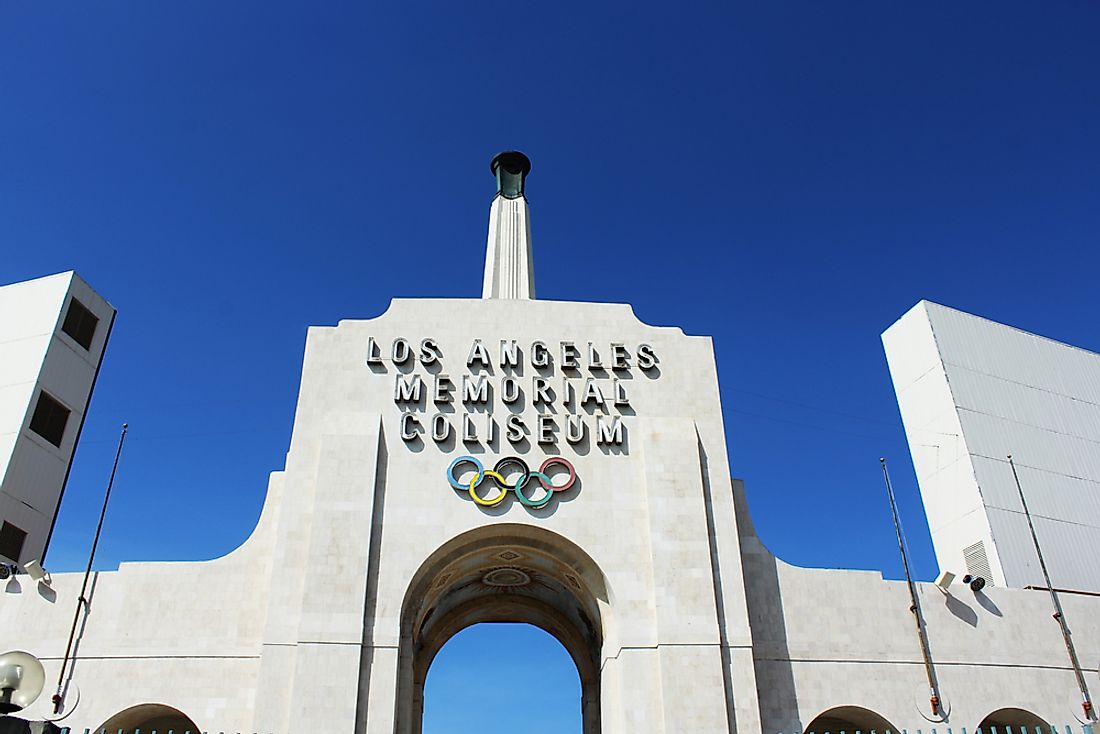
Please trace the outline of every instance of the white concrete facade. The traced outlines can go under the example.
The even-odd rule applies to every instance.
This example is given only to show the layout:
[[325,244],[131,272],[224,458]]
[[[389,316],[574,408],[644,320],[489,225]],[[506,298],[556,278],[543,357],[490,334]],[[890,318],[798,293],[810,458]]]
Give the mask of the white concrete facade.
[[884,333],[883,339],[941,570],[987,576],[995,585],[1017,587],[1045,585],[1007,455],[1012,454],[1054,588],[1100,592],[1100,469],[1100,355],[923,300]]
[[[156,703],[183,712],[202,730],[419,734],[425,672],[440,644],[468,623],[509,620],[536,623],[558,638],[578,664],[585,734],[751,734],[801,731],[820,718],[864,726],[849,712],[866,708],[893,728],[927,726],[927,687],[905,585],[869,572],[804,570],[778,561],[755,537],[741,487],[730,475],[711,339],[639,322],[629,306],[491,298],[396,300],[378,318],[310,328],[291,443],[284,468],[272,474],[262,516],[248,541],[228,556],[208,562],[122,564],[118,571],[96,573],[91,603],[64,686],[63,725],[96,727],[137,706]],[[986,596],[920,584],[921,598],[950,726],[973,728],[998,708],[1023,708],[1048,721],[1064,723],[1080,712],[1078,692],[1043,594],[995,588]],[[81,576],[59,573],[50,589],[21,579],[0,605],[0,649],[22,648],[42,658],[51,682],[58,676]],[[576,483],[536,509],[509,492],[500,504],[482,506],[498,491],[453,461],[471,455],[490,469],[503,457],[520,456],[535,470],[549,457],[564,457],[575,469]],[[1076,596],[1065,601],[1083,660],[1100,658],[1100,600]],[[25,716],[47,717],[50,691]],[[565,484],[560,467],[545,470],[554,486]],[[541,503],[541,490],[529,485],[527,499]],[[509,483],[517,472],[500,467]]]
[[43,558],[62,496],[75,448],[116,311],[75,273],[69,272],[0,287],[0,486],[0,521],[18,529],[8,533],[27,533],[18,551],[6,554],[0,542],[0,560],[18,564]]

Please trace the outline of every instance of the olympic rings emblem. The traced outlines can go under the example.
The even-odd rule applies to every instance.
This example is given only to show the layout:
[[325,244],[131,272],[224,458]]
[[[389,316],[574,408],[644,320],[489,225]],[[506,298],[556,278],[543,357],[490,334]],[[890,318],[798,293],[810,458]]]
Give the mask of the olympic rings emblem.
[[[503,501],[509,491],[513,491],[521,503],[534,509],[541,508],[549,502],[555,492],[561,492],[570,488],[576,480],[576,471],[570,462],[560,457],[550,457],[543,462],[537,471],[532,471],[522,458],[515,456],[501,458],[491,470],[486,470],[481,462],[473,456],[460,456],[451,462],[447,470],[447,478],[450,485],[456,490],[467,491],[474,502],[483,507],[492,507]],[[532,479],[536,479],[545,491],[544,496],[539,499],[533,499],[524,493],[523,489]],[[488,476],[500,491],[496,495],[486,498],[478,494],[477,488]],[[477,471],[469,482],[461,482],[456,478],[455,469],[464,465],[469,465]],[[561,484],[556,484],[547,473],[555,466],[563,468],[568,472],[567,480]],[[510,470],[519,470],[520,475],[513,484],[508,484],[506,476]]]

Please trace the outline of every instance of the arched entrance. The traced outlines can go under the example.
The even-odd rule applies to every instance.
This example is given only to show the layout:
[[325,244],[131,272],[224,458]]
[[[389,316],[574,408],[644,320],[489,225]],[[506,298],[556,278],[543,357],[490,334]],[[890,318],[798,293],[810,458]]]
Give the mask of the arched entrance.
[[531,625],[511,623],[484,623],[469,627],[456,634],[439,651],[426,675],[423,734],[451,734],[455,731],[506,734],[521,730],[526,734],[579,734],[582,730],[581,689],[578,671],[570,655],[553,636]]
[[539,527],[517,524],[499,524],[473,530],[454,538],[431,555],[414,576],[403,602],[396,719],[399,734],[421,734],[422,728],[424,685],[431,662],[445,643],[458,632],[480,622],[520,622],[540,627],[560,641],[575,662],[581,682],[583,734],[600,733],[600,656],[608,625],[609,597],[605,579],[593,560],[570,540]]
[[146,703],[130,707],[114,715],[94,730],[98,732],[102,731],[115,732],[120,730],[130,732],[135,730],[166,732],[171,731],[177,734],[197,734],[201,731],[194,721],[177,709],[161,704]]
[[1018,708],[1006,707],[990,713],[980,722],[978,729],[984,734],[1035,734],[1039,733],[1050,734],[1052,729],[1048,722],[1031,712]]
[[882,716],[871,710],[857,706],[839,706],[828,709],[817,715],[805,728],[806,734],[854,734],[858,731],[862,734],[884,734],[888,732],[897,733],[898,729]]

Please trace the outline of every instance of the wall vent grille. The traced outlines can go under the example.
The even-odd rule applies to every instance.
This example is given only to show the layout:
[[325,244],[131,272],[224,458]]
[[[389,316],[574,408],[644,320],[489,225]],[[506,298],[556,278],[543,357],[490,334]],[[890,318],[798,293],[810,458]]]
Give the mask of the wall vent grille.
[[973,576],[978,576],[984,578],[988,584],[992,585],[991,571],[983,540],[963,549],[963,554],[968,573]]

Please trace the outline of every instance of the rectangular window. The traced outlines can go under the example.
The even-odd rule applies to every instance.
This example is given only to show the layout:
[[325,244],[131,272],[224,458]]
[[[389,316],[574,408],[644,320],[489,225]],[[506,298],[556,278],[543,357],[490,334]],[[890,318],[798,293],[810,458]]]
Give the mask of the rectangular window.
[[6,521],[5,520],[0,528],[0,556],[4,556],[18,564],[27,533],[18,527]]
[[41,391],[30,423],[30,429],[56,446],[60,447],[71,411],[44,391]]
[[68,335],[86,350],[90,349],[99,320],[91,311],[75,298],[71,298],[68,309],[61,330]]

